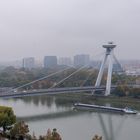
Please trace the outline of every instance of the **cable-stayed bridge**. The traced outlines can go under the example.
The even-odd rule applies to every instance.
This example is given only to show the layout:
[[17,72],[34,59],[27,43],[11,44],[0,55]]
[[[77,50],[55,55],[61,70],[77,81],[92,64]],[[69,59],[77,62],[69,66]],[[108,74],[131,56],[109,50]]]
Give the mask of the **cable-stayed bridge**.
[[[58,94],[67,93],[71,93],[86,92],[92,92],[93,90],[104,91],[106,87],[104,86],[100,86],[102,87],[95,88],[95,86],[87,86],[83,87],[70,87],[62,88],[58,88],[44,89],[32,90],[15,92],[7,92],[6,94],[6,92],[2,94],[0,94],[0,97],[6,98],[10,98],[13,97],[11,98],[24,97],[30,96],[45,95],[51,95]],[[113,86],[111,88],[113,89],[117,86]]]
[[[63,70],[59,71],[56,72],[41,78],[28,83],[13,89],[10,91],[2,93],[0,95],[1,98],[6,98],[23,97],[28,96],[43,95],[48,94],[48,95],[64,93],[68,93],[85,92],[90,92],[94,95],[95,91],[105,91],[105,96],[110,95],[111,90],[115,88],[117,86],[111,86],[111,82],[113,70],[113,64],[117,64],[118,64],[119,72],[121,71],[122,72],[123,70],[117,59],[114,54],[114,48],[117,46],[111,42],[110,41],[107,45],[103,45],[103,49],[104,47],[106,50],[104,54],[104,57],[102,61],[95,85],[91,86],[85,86],[81,85],[78,87],[70,87],[56,88],[58,85],[64,82],[72,76],[79,72],[88,66],[90,64],[86,64],[86,65],[81,67],[69,75],[53,85],[50,88],[46,89],[35,89],[25,90],[24,88],[33,84],[39,81],[44,80],[62,72],[66,71],[70,69],[69,67]],[[106,86],[101,86],[101,82],[106,63],[107,63],[107,57],[109,60],[108,65],[109,63],[108,70]],[[90,75],[90,73],[88,77],[89,79]],[[85,83],[86,81],[88,79],[85,79]],[[114,62],[115,60],[115,63]]]

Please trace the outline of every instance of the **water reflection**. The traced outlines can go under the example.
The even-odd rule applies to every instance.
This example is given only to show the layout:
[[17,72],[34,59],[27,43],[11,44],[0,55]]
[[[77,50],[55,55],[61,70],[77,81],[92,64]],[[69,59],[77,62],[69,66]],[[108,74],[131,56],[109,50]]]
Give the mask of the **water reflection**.
[[56,97],[50,96],[40,96],[36,97],[30,97],[18,98],[19,101],[19,99],[28,104],[29,102],[29,104],[33,103],[35,106],[39,106],[40,103],[43,107],[44,106],[51,107],[54,102],[55,98]]
[[13,100],[15,102],[20,100],[25,103],[30,105],[31,104],[35,104],[33,105],[38,106],[40,105],[50,107],[55,103],[58,108],[60,107],[67,106],[69,107],[70,106],[74,103],[77,102],[89,103],[93,104],[102,105],[111,106],[113,107],[124,108],[128,106],[131,108],[135,109],[136,110],[140,110],[140,105],[138,103],[136,104],[129,102],[131,103],[127,102],[128,103],[119,102],[119,104],[116,102],[109,103],[103,102],[97,101],[99,100],[94,100],[91,98],[90,97],[86,99],[86,98],[82,97],[84,98],[79,97],[81,98],[68,97],[64,95],[59,95],[61,96],[57,95],[58,96],[50,95],[43,95],[41,96],[37,96],[33,97],[35,96],[21,98],[5,99],[3,100]]
[[86,113],[85,112],[81,112],[70,110],[68,111],[64,111],[60,112],[50,113],[43,114],[28,116],[20,117],[16,118],[19,120],[23,120],[27,122],[30,121],[28,122],[33,122],[39,120],[51,120],[55,119],[64,118],[68,117],[75,116],[82,114]]
[[[128,106],[128,105],[129,104],[106,103],[95,101],[89,100],[91,99],[85,100],[80,98],[78,99],[74,98],[70,98],[66,96],[37,96],[35,97],[29,97],[12,99],[0,100],[1,104],[1,105],[5,105],[12,106],[16,112],[17,116],[18,116],[18,120],[23,120],[29,123],[29,125],[31,129],[31,134],[33,130],[37,133],[42,134],[46,133],[46,129],[54,127],[58,128],[61,132],[64,138],[62,139],[68,139],[66,140],[75,139],[81,139],[79,140],[91,139],[92,135],[96,134],[96,133],[103,136],[103,140],[125,140],[123,139],[131,140],[131,136],[139,135],[139,132],[136,131],[140,129],[140,115],[133,116],[135,115],[130,116],[118,114],[105,113],[101,112],[100,113],[96,112],[73,110],[73,103],[76,102],[94,103],[100,105],[104,105],[118,107],[123,107]],[[138,104],[131,104],[130,106],[134,108],[134,109],[139,108],[140,108]]]
[[7,99],[3,99],[6,101],[10,101],[12,100],[14,102],[21,100],[23,102],[27,104],[35,104],[33,105],[38,106],[40,105],[50,107],[55,104],[57,108],[64,106],[68,106],[70,107],[72,103],[76,102],[72,99],[67,98],[69,97],[65,97],[59,96],[61,97],[57,96],[59,97],[51,96],[38,96],[36,97],[29,97],[19,98]]
[[127,117],[121,117],[123,118],[119,121],[121,122],[118,122],[118,127],[117,125],[113,125],[113,121],[115,120],[112,119],[112,115],[108,114],[108,122],[106,125],[105,121],[106,123],[106,118],[104,121],[103,114],[99,113],[98,112],[98,116],[100,124],[104,134],[106,140],[117,140],[117,137],[121,131],[122,127],[123,129],[124,122],[126,118]]

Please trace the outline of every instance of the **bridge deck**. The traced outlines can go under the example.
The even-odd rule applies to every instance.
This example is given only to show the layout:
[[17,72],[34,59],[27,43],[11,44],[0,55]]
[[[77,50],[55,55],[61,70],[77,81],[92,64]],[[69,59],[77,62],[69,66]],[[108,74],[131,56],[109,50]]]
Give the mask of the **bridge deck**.
[[[33,90],[23,91],[17,92],[13,92],[13,91],[5,93],[1,93],[0,96],[2,98],[13,98],[20,97],[31,96],[42,95],[46,95],[44,94],[50,95],[64,93],[71,93],[75,92],[73,93],[80,92],[86,92],[96,90],[100,91],[104,91],[105,90],[105,86],[100,87],[96,88],[93,86],[89,86],[85,87],[75,87],[59,88],[45,89]],[[115,86],[111,87],[114,88],[115,88]]]

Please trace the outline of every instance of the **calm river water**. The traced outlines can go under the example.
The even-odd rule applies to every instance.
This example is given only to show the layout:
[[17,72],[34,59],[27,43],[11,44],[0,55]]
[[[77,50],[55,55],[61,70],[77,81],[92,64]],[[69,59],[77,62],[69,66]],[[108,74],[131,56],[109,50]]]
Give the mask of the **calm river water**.
[[31,135],[34,131],[36,135],[41,135],[46,134],[48,128],[53,129],[53,128],[57,128],[59,133],[61,134],[63,140],[91,140],[94,135],[97,134],[103,136],[103,140],[127,140],[140,139],[140,115],[123,115],[119,114],[101,113],[87,111],[83,111],[73,110],[73,101],[67,97],[61,96],[38,96],[34,97],[26,97],[22,99],[18,98],[19,99],[8,99],[6,100],[0,99],[0,104],[13,107],[13,109],[19,120],[23,120],[27,122],[29,125]]

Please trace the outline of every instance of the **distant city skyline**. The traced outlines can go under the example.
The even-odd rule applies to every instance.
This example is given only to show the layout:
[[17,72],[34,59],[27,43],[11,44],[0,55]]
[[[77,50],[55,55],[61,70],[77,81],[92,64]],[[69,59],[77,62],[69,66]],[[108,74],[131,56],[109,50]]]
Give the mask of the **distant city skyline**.
[[[10,63],[12,67],[13,63],[15,66],[17,63],[18,67],[20,64],[22,67],[23,63],[23,59],[25,58],[29,58],[31,57],[35,59],[35,65],[38,65],[43,66],[44,64],[44,57],[46,56],[42,56],[42,58],[34,57],[35,56],[30,56],[28,57],[23,57],[19,59],[11,60],[0,61],[0,65],[10,65]],[[74,56],[79,55],[89,55],[91,63],[93,61],[101,61],[103,58],[103,54],[98,57],[95,59],[93,59],[89,54],[85,54],[84,53],[80,54],[77,54],[73,56],[69,57],[68,56],[66,57],[62,57],[56,56],[58,60],[58,64],[59,64],[63,63],[59,61],[63,61],[59,59],[63,59],[65,58],[69,59],[68,58],[70,59],[72,64],[73,64],[74,60]],[[127,62],[128,63],[140,63],[140,60],[138,59],[119,59],[117,58],[119,62],[123,63],[122,64]],[[53,56],[55,56],[54,54]]]
[[[2,68],[10,66],[12,66],[16,68],[21,68],[23,67],[29,69],[41,67],[49,68],[52,64],[53,62],[54,67],[61,66],[59,65],[71,66],[77,68],[82,66],[86,66],[87,64],[87,67],[91,66],[91,67],[95,68],[99,68],[99,67],[101,63],[102,59],[91,59],[89,54],[78,54],[72,57],[73,58],[67,57],[49,56],[44,56],[43,59],[38,59],[34,57],[28,57],[24,58],[14,61],[0,62],[0,67]],[[123,67],[124,69],[135,70],[139,70],[140,68],[140,61],[138,60],[120,60],[119,62]],[[114,60],[114,67],[116,63]],[[89,64],[88,66],[87,63]],[[24,62],[26,63],[23,63]]]
[[140,33],[140,1],[138,0],[129,1],[125,0],[116,0],[118,1],[110,0],[103,1],[101,0],[72,0],[68,1],[60,0],[40,0],[42,1],[34,0],[26,0],[22,1],[14,0],[7,0],[5,1],[0,1],[0,61],[9,61],[18,60],[23,58],[32,56],[36,58],[42,59],[46,55],[55,55],[61,57],[71,57],[77,54],[81,54],[83,53],[90,54],[92,59],[94,55],[95,55],[104,51],[102,45],[107,43],[109,41],[113,41],[117,46],[114,51],[118,59],[140,59],[140,43],[139,39]]

